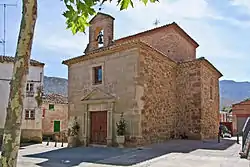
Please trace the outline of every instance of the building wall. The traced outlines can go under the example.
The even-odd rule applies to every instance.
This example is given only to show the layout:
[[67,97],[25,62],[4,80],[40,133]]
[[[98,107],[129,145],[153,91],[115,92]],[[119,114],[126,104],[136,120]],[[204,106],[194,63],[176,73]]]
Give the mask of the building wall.
[[[54,121],[60,121],[60,131],[63,132],[63,131],[66,132],[68,128],[68,104],[54,104],[54,109],[55,110],[49,110],[49,104],[53,104],[54,103],[43,103],[42,107],[43,111],[45,108],[45,114],[42,120],[42,127],[43,135],[49,135],[54,134]],[[68,134],[66,133],[65,133],[66,135]]]
[[163,53],[173,60],[178,61],[176,62],[190,61],[195,59],[196,57],[196,48],[173,28],[164,28],[160,30],[153,33],[145,33],[145,35],[141,35],[140,37],[134,37],[143,41],[144,41]]
[[[177,136],[181,135],[184,133],[190,138],[197,139],[212,138],[216,138],[219,121],[219,87],[218,83],[219,75],[217,72],[212,70],[205,65],[205,60],[197,60],[179,64],[177,72],[177,99],[178,97],[177,113],[178,113],[176,126],[178,130]],[[210,100],[210,79],[213,78],[212,88],[213,100]]]
[[[138,50],[131,48],[130,49],[123,51],[118,52],[104,56],[98,57],[91,59],[75,64],[69,66],[69,71],[68,75],[69,79],[68,86],[69,116],[78,116],[80,120],[83,120],[85,110],[83,105],[81,99],[88,94],[92,90],[97,87],[114,96],[117,100],[115,104],[115,109],[113,113],[113,125],[120,119],[120,114],[124,111],[124,116],[127,121],[128,119],[128,126],[127,131],[128,135],[137,136],[139,135],[139,120],[138,122],[140,116],[139,112],[136,108],[136,84],[135,79],[138,74]],[[103,83],[99,85],[92,85],[92,68],[98,65],[103,65]],[[115,126],[113,126],[113,137],[116,133]],[[81,125],[84,126],[83,122]],[[85,127],[80,127],[83,129]]]
[[204,61],[201,61],[201,71],[202,69],[201,76],[201,80],[202,84],[201,88],[202,94],[201,93],[202,100],[202,108],[201,112],[202,118],[202,127],[201,125],[202,133],[202,138],[206,138],[204,139],[211,138],[215,138],[218,136],[219,124],[219,117],[220,119],[219,110],[219,77],[217,72],[206,64]]
[[176,96],[176,70],[177,64],[164,56],[154,51],[146,50],[141,50],[140,55],[140,74],[139,78],[140,84],[143,88],[143,95],[141,98],[143,102],[141,113],[141,123],[142,143],[145,144],[160,142],[165,141],[171,137],[171,135],[174,135],[175,129],[176,103],[177,105]]
[[235,134],[240,131],[241,131],[245,122],[250,115],[250,100],[246,100],[248,101],[244,101],[240,103],[232,105],[233,124],[233,133]]
[[177,70],[177,77],[176,81],[177,85],[177,91],[176,95],[178,100],[176,114],[177,112],[176,123],[176,127],[177,131],[176,136],[179,137],[180,135],[184,135],[184,133],[191,139],[201,139],[201,84],[201,67],[198,61],[191,61],[193,62],[188,62],[179,64]]
[[[21,125],[22,131],[22,133],[21,138],[25,140],[26,140],[26,137],[29,141],[34,135],[35,139],[36,140],[41,139],[41,130],[42,126],[41,117],[41,110],[37,107],[37,103],[35,99],[35,95],[34,97],[26,97],[24,100],[24,109],[35,109],[35,120],[25,120],[25,112],[23,112],[22,127]],[[0,92],[1,96],[0,107],[0,115],[1,113],[0,122],[0,129],[4,128],[5,119],[6,115],[6,110],[8,103],[8,101],[10,86],[9,84],[11,79],[13,68],[13,63],[1,63],[0,66]],[[28,82],[34,83],[34,88],[36,94],[36,87],[40,86],[43,81],[43,67],[39,66],[30,66],[29,74],[28,78]],[[32,134],[27,132],[25,136],[25,131],[32,130]],[[42,77],[40,81],[40,78],[41,74],[39,74],[42,73]]]

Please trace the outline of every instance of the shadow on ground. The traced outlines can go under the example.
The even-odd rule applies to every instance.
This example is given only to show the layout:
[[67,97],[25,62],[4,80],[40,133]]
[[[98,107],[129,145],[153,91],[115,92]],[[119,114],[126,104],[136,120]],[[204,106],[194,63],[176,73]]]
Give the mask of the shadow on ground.
[[[37,143],[21,143],[20,146],[19,150],[20,149],[25,149],[25,147],[36,144]],[[0,151],[2,151],[2,143],[0,143]]]
[[132,165],[151,159],[167,154],[172,153],[188,153],[198,149],[223,150],[224,150],[233,145],[236,142],[233,140],[229,140],[223,139],[219,144],[216,140],[210,141],[204,141],[182,140],[175,140],[169,141],[165,143],[155,144],[149,146],[142,149],[138,149],[126,148],[123,149],[119,148],[113,148],[91,147],[65,148],[60,149],[42,153],[29,155],[26,155],[26,157],[39,158],[44,158],[49,160],[35,165],[46,167],[54,167],[58,166],[63,167],[69,167],[73,166],[78,165],[85,162],[91,163],[112,165],[127,166]]

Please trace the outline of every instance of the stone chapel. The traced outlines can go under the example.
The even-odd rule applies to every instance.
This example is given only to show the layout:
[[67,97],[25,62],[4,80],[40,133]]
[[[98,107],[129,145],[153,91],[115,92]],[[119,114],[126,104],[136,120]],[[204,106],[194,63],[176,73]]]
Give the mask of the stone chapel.
[[129,36],[118,39],[114,39],[114,18],[107,14],[99,13],[90,21],[89,34],[89,43],[86,48],[83,55],[63,61],[63,64],[68,65],[68,94],[69,118],[76,118],[80,125],[80,133],[79,138],[83,145],[95,144],[108,145],[115,145],[116,141],[116,122],[118,122],[122,112],[127,123],[125,146],[137,146],[160,142],[174,138],[178,138],[184,134],[190,139],[207,139],[216,138],[218,133],[219,119],[219,79],[222,75],[208,60],[203,57],[197,58],[196,51],[198,43],[191,37],[178,25],[174,22],[170,24],[155,28]]

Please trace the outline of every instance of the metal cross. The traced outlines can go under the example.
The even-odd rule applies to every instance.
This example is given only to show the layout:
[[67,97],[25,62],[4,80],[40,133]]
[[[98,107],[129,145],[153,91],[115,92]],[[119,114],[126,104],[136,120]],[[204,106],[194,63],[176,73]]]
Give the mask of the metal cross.
[[153,24],[157,27],[160,22],[157,18]]

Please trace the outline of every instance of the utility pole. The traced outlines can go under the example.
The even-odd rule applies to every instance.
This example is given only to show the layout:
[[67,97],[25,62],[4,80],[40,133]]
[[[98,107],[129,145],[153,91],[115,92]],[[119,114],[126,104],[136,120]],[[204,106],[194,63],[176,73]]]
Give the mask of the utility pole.
[[0,4],[0,6],[3,6],[3,23],[4,21],[3,26],[4,26],[3,29],[3,39],[0,40],[0,44],[4,45],[3,46],[3,56],[5,56],[6,48],[6,8],[9,7],[13,6],[17,6],[17,4],[9,4],[3,3],[5,4]]

